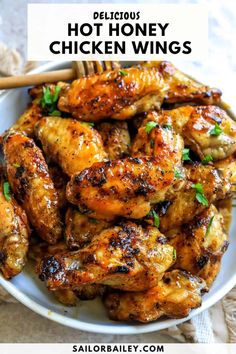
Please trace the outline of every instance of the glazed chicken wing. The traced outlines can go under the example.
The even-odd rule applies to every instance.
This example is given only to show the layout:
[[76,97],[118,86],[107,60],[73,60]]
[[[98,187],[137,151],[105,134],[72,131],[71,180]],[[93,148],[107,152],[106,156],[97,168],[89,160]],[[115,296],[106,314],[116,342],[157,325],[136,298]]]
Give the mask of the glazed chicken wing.
[[156,286],[144,292],[117,292],[109,294],[105,299],[105,305],[108,311],[109,317],[114,320],[147,322],[154,321],[163,315],[173,318],[182,318],[188,316],[189,311],[202,305],[201,294],[204,290],[205,284],[203,280],[184,271],[174,270],[170,272],[166,272],[163,277]]
[[165,199],[166,193],[172,191],[179,182],[175,177],[175,167],[181,165],[181,161],[183,146],[183,142],[180,136],[176,134],[173,130],[168,130],[164,128],[158,128],[156,134],[155,156],[150,156],[139,154],[140,157],[128,158],[95,164],[91,167],[73,176],[67,187],[67,198],[73,204],[77,205],[82,213],[89,213],[90,216],[101,219],[113,219],[117,216],[123,216],[137,219],[146,216],[150,210],[151,205]]
[[42,118],[42,110],[39,104],[33,101],[33,102],[29,107],[20,117],[16,122],[16,123],[7,131],[11,133],[18,132],[24,134],[30,137],[34,137],[34,127],[37,122]]
[[[187,182],[182,190],[177,192],[174,199],[170,201],[167,209],[165,210],[164,215],[160,215],[160,230],[163,232],[170,230],[190,221],[197,215],[207,208],[210,204],[218,200],[226,198],[230,195],[232,186],[231,187],[230,178],[225,179],[221,172],[212,166],[204,166],[200,164],[197,164],[186,167]],[[203,194],[206,199],[206,204],[198,200],[197,190],[193,187],[199,184],[202,186]]]
[[108,117],[123,120],[131,117],[140,112],[144,112],[155,108],[159,108],[165,94],[166,86],[157,68],[132,67],[124,70],[107,71],[99,75],[98,74],[80,78],[72,83],[70,88],[63,92],[59,100],[58,106],[60,110],[72,114],[72,116],[78,119],[95,122]]
[[151,109],[155,108],[159,109],[164,100],[169,103],[184,102],[196,102],[206,104],[212,104],[220,102],[221,92],[198,83],[179,71],[171,64],[167,62],[149,62],[141,66],[128,68],[124,70],[107,71],[102,74],[85,77],[76,80],[72,83],[71,87],[64,91],[59,100],[58,106],[60,110],[70,113],[76,118],[89,121],[97,121],[109,117],[121,120],[131,118],[137,113],[149,111]]
[[88,169],[86,169],[79,174],[74,175],[67,186],[67,199],[73,204],[77,205],[81,213],[86,213],[90,216],[98,219],[111,220],[118,216],[122,216],[136,219],[144,217],[150,210],[151,204],[164,200],[167,192],[172,186],[174,179],[174,167],[170,161],[152,157],[143,157],[141,158],[130,158],[95,164]]
[[[90,300],[102,295],[105,290],[105,286],[98,284],[88,284],[77,287],[76,290],[59,288],[55,290],[51,291],[51,292],[59,302],[67,306],[77,306],[78,299],[85,300]],[[69,251],[68,247],[64,241],[61,241],[54,245],[50,245],[44,242],[36,243],[32,244],[30,248],[29,254],[29,258],[38,264],[45,256],[50,257],[56,255],[62,254]]]
[[107,153],[110,160],[120,159],[127,155],[128,155],[128,151],[130,143],[130,137],[127,122],[121,121],[113,121],[109,122],[103,122],[97,125],[96,128],[99,132],[102,138],[104,144],[104,148]]
[[65,232],[65,238],[67,245],[69,249],[79,249],[90,242],[95,235],[99,234],[103,230],[109,227],[111,224],[107,222],[102,220],[98,220],[82,214],[76,209],[69,207],[66,213],[66,218],[65,225],[66,223]]
[[149,227],[145,230],[131,222],[126,222],[116,226],[112,227],[103,231],[97,236],[95,236],[89,245],[79,251],[56,255],[53,257],[47,257],[43,259],[38,268],[40,279],[46,281],[49,289],[66,288],[75,289],[82,285],[93,283],[108,285],[114,288],[131,291],[140,291],[155,286],[162,277],[164,272],[173,264],[175,256],[173,247],[168,245],[164,236],[154,227]]
[[177,103],[192,102],[200,104],[214,104],[220,102],[221,96],[221,91],[217,89],[207,86],[197,82],[176,68],[172,63],[165,61],[150,61],[145,63],[141,65],[150,68],[156,67],[162,76],[164,81],[168,88],[165,94],[164,102],[171,103]]
[[95,162],[103,161],[107,156],[104,149],[101,137],[97,131],[87,124],[71,119],[65,119],[58,117],[45,117],[35,126],[35,132],[42,144],[45,154],[51,158],[52,160],[60,165],[64,172],[70,176],[81,171],[86,168],[90,167]]
[[30,231],[26,215],[22,208],[18,205],[12,196],[5,196],[3,190],[3,181],[4,180],[0,179],[0,270],[6,279],[12,278],[21,272],[24,266],[26,261],[26,257],[28,250],[29,243]]
[[143,135],[143,131],[149,122],[154,122],[163,126],[172,127],[177,133],[182,135],[186,145],[190,146],[193,151],[202,159],[209,154],[214,160],[224,159],[236,151],[236,123],[228,116],[226,112],[216,106],[185,106],[172,110],[157,112],[154,111],[148,114],[148,116],[139,130],[138,134],[134,143],[134,149]]
[[198,276],[205,280],[208,287],[211,286],[220,269],[221,259],[228,246],[227,235],[224,229],[224,224],[222,216],[212,204],[211,207],[206,210],[196,217],[189,224],[183,225],[180,231],[172,236],[169,241],[177,251],[177,259],[174,268],[179,269],[183,269],[190,272],[194,275]]
[[58,197],[52,181],[49,175],[48,168],[41,151],[35,144],[33,140],[18,133],[6,137],[4,144],[4,154],[5,156],[8,179],[12,190],[15,194],[17,199],[21,204],[25,210],[30,222],[40,236],[49,243],[56,243],[61,236],[62,230],[62,226],[60,218],[58,203]]

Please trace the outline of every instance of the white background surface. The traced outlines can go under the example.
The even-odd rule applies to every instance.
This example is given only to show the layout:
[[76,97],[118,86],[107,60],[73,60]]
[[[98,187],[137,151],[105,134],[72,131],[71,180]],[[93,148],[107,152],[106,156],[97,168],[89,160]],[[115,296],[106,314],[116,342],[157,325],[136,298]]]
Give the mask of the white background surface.
[[[188,72],[194,71],[199,80],[208,84],[217,86],[223,90],[225,99],[232,105],[235,106],[235,93],[233,84],[236,80],[236,1],[232,0],[211,0],[198,2],[203,3],[209,8],[209,60],[202,63],[196,62],[188,62],[180,64],[181,68]],[[100,342],[104,341],[113,342],[169,342],[168,337],[155,333],[147,334],[136,336],[124,336],[102,335],[89,334],[66,328],[42,318],[19,304],[0,305],[0,342],[52,342],[56,341],[65,342]],[[24,57],[26,51],[26,4],[34,2],[44,3],[49,1],[5,0],[0,0],[0,40],[12,47],[17,48]],[[199,1],[151,1],[158,3],[195,3]],[[81,1],[67,1],[51,1],[49,2],[58,2],[77,3]]]

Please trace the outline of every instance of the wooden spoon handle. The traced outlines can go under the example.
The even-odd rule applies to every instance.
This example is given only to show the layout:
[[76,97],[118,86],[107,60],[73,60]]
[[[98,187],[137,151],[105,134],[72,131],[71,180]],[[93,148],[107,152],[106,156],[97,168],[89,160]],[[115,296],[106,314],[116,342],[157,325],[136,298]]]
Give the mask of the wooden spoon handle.
[[3,78],[0,78],[0,89],[8,89],[27,86],[32,86],[50,82],[65,81],[72,80],[76,78],[76,74],[75,70],[71,69],[62,69],[64,70],[60,70],[28,75],[20,76],[15,76]]

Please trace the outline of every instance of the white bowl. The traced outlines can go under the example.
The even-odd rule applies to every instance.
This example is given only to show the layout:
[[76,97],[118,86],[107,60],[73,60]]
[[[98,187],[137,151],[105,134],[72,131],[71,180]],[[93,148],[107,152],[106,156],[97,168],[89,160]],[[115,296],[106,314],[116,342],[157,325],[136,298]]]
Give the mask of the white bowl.
[[[236,248],[236,213],[234,208],[234,213],[230,230],[230,244],[228,250],[223,258],[221,270],[209,293],[204,295],[201,307],[192,311],[189,317],[180,320],[170,319],[161,319],[149,324],[139,324],[116,322],[109,320],[105,310],[100,300],[86,301],[81,301],[79,305],[75,308],[67,307],[57,303],[52,295],[46,289],[44,284],[37,277],[30,265],[27,265],[22,273],[10,281],[6,281],[0,274],[0,284],[12,295],[18,300],[32,310],[45,317],[66,326],[90,332],[116,334],[135,334],[155,331],[167,328],[185,321],[205,310],[221,299],[236,283],[236,264],[235,260]],[[19,116],[25,110],[28,99],[27,88],[10,90],[0,97],[0,133],[12,125]],[[58,63],[51,63],[41,66],[32,72],[36,73],[42,72],[54,69],[65,68],[69,66],[69,62],[62,62]]]

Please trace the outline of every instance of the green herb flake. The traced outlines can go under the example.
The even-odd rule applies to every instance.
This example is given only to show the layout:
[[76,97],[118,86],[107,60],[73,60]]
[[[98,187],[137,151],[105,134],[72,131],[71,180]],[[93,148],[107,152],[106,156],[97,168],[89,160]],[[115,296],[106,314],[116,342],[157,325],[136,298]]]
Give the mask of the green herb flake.
[[41,100],[41,104],[44,109],[47,106],[45,105],[50,105],[52,102],[50,88],[48,87],[43,87],[43,95]]
[[51,112],[49,112],[49,116],[61,116],[61,112],[59,110],[55,110]]
[[196,190],[196,196],[195,196],[198,202],[204,205],[204,206],[208,206],[209,204],[207,198],[205,197],[203,187],[201,183],[196,183],[198,184],[193,184],[192,187],[193,188]]
[[81,122],[81,124],[91,127],[94,127],[94,123],[92,122]]
[[177,257],[177,252],[175,248],[173,250],[173,260],[176,261]]
[[203,158],[202,163],[203,165],[207,165],[209,162],[213,161],[213,157],[211,155],[207,155]]
[[44,110],[46,114],[53,116],[60,116],[61,114],[59,110],[57,110],[57,102],[59,98],[59,94],[61,90],[61,87],[59,86],[55,86],[54,90],[50,90],[50,88],[48,85],[47,87],[43,87],[43,95],[41,99],[41,105]]
[[172,129],[172,125],[169,123],[166,124],[165,125],[164,123],[163,128],[168,129]]
[[214,216],[212,216],[207,227],[206,233],[205,236],[207,237],[208,236],[213,222],[214,218]]
[[10,189],[10,187],[9,182],[4,182],[3,185],[3,193],[6,200],[9,201],[11,200]]
[[52,103],[56,103],[58,101],[60,90],[61,92],[61,87],[60,86],[56,86],[55,89],[54,94],[52,96]]
[[183,178],[184,177],[182,173],[183,172],[178,169],[176,167],[174,170],[174,177],[177,178]]
[[158,125],[157,123],[153,121],[150,121],[146,124],[145,131],[148,135],[152,130],[154,128]]
[[189,155],[190,151],[190,149],[188,148],[184,148],[182,154],[182,161],[190,161],[191,160]]
[[20,164],[16,163],[15,164],[14,162],[13,167],[18,168],[20,167]]
[[154,148],[154,140],[152,138],[150,141],[150,147],[153,148]]
[[123,76],[125,76],[129,73],[127,71],[123,70],[119,70],[119,74]]
[[218,123],[216,123],[214,127],[210,132],[210,135],[213,136],[219,136],[222,132],[222,130]]
[[89,220],[90,222],[95,224],[99,224],[99,221],[97,219],[93,218],[89,218]]
[[153,218],[153,225],[158,228],[160,226],[160,222],[158,214],[153,210],[151,210],[149,214],[148,215],[148,216]]

